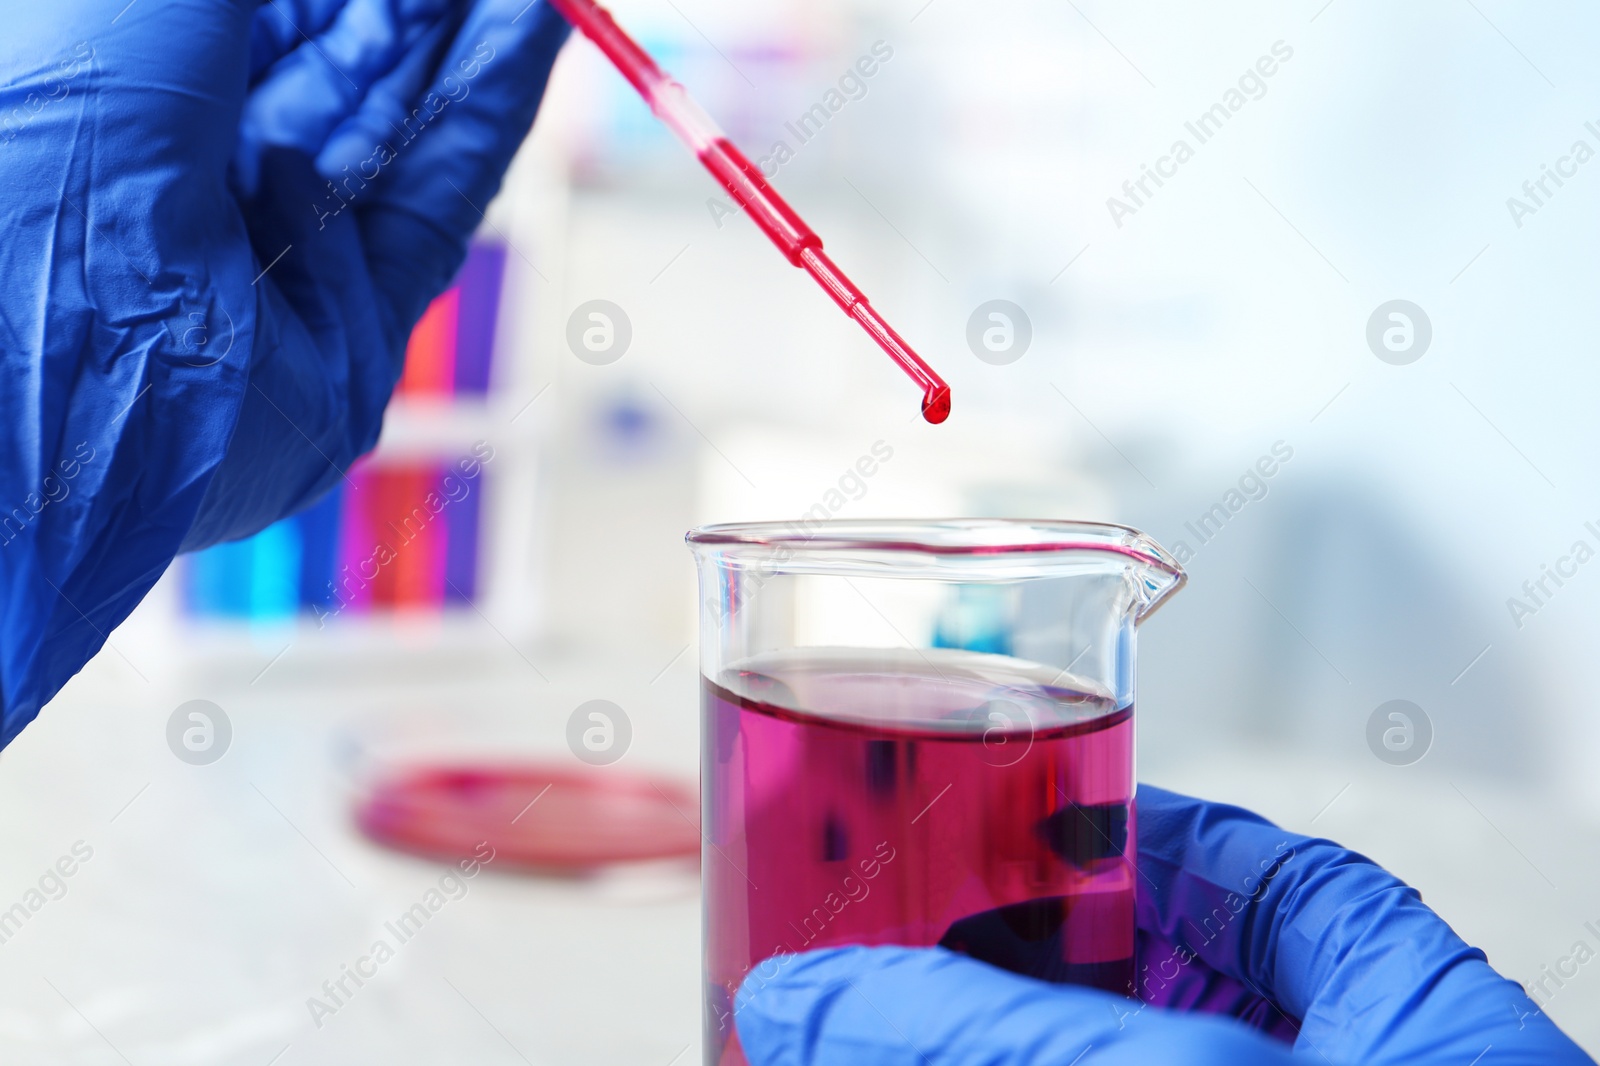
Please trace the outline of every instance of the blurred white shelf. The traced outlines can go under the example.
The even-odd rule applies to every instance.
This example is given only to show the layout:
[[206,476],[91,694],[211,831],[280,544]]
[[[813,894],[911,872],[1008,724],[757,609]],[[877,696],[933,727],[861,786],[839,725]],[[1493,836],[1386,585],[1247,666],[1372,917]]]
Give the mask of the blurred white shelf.
[[528,442],[532,439],[535,420],[517,418],[527,401],[517,404],[492,393],[485,397],[443,397],[439,398],[397,397],[389,406],[375,457],[377,462],[394,459],[448,455],[466,451],[479,441],[488,441],[496,447]]

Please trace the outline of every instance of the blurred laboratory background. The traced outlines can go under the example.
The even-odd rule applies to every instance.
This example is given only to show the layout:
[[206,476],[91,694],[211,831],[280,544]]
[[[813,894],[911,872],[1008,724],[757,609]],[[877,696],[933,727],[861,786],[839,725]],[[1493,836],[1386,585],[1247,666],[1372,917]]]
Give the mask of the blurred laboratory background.
[[[356,831],[351,806],[375,773],[422,758],[581,765],[566,739],[575,707],[602,698],[625,711],[632,733],[618,768],[694,784],[698,755],[695,573],[682,534],[703,522],[814,517],[1008,516],[1116,521],[1144,529],[1185,562],[1191,583],[1142,628],[1138,714],[1140,779],[1256,809],[1290,829],[1343,841],[1394,870],[1592,1052],[1600,1051],[1600,969],[1571,961],[1600,951],[1600,688],[1588,666],[1600,629],[1600,496],[1595,490],[1600,169],[1582,165],[1600,148],[1600,10],[1572,3],[1334,0],[1222,4],[932,0],[616,0],[615,13],[769,173],[878,307],[953,385],[954,414],[940,427],[919,419],[916,388],[734,208],[586,40],[566,47],[538,121],[455,284],[419,324],[380,446],[319,506],[245,541],[186,558],[0,760],[0,908],[20,899],[79,842],[93,854],[0,950],[0,1054],[9,1062],[686,1064],[699,1059],[699,887],[693,870],[664,864],[572,880],[485,869],[375,976],[332,1003],[324,990],[438,879],[438,864],[381,849]],[[226,754],[205,766],[174,757],[168,719],[192,699],[226,712]],[[384,529],[433,491],[450,503],[372,580],[354,580]]]

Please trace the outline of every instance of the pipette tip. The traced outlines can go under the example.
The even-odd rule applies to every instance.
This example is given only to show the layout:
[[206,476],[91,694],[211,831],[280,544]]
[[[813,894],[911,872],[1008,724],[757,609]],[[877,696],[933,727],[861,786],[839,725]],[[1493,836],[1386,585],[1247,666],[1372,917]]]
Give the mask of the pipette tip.
[[951,389],[944,384],[936,388],[930,388],[923,398],[922,403],[922,415],[929,424],[940,424],[948,418],[951,408]]

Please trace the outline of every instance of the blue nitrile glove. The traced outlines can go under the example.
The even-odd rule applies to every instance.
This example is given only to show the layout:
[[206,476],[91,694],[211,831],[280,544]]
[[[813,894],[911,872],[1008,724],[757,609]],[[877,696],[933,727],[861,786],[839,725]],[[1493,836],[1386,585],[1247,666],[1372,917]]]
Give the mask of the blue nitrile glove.
[[375,443],[411,326],[452,276],[533,117],[567,25],[541,1],[489,0],[62,0],[12,5],[0,41],[0,455],[0,745],[10,740],[105,641],[180,551],[250,534],[314,501]]
[[1103,991],[1044,983],[941,949],[845,948],[803,954],[751,973],[737,999],[736,1027],[751,1066],[1024,1066],[1188,1066],[1286,1066],[1298,1062],[1336,1066],[1470,1066],[1575,1066],[1594,1062],[1541,1013],[1518,985],[1498,975],[1403,883],[1365,858],[1329,842],[1287,833],[1249,812],[1142,786],[1137,807],[1141,880],[1139,976],[1147,1006]]

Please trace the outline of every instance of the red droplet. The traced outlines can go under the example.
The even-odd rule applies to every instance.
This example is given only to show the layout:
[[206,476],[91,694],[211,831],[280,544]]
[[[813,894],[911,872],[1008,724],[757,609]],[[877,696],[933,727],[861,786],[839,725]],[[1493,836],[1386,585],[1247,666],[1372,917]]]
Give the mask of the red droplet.
[[948,386],[942,386],[925,394],[922,403],[922,412],[926,421],[931,424],[939,424],[945,421],[949,415],[951,408],[951,393]]

